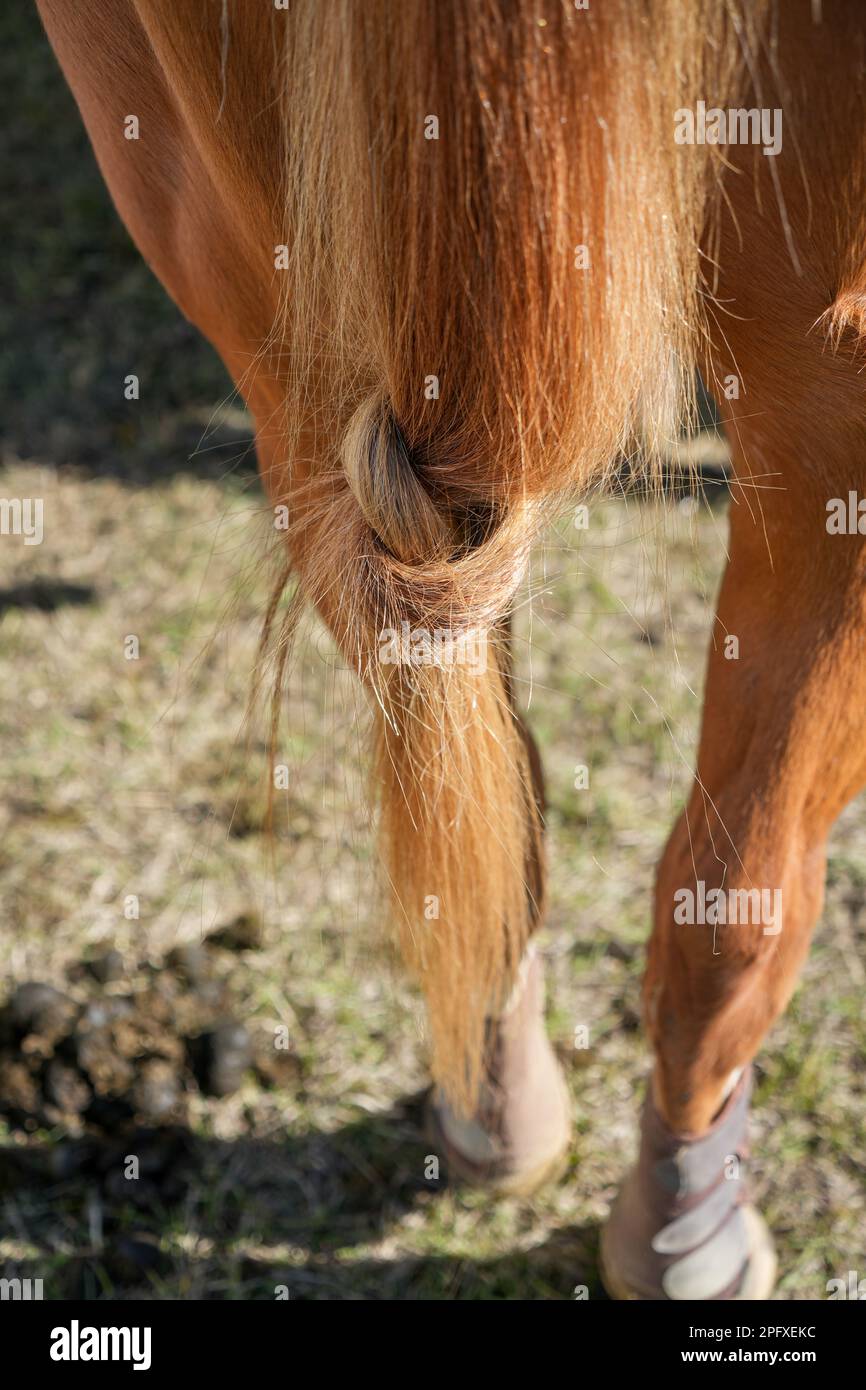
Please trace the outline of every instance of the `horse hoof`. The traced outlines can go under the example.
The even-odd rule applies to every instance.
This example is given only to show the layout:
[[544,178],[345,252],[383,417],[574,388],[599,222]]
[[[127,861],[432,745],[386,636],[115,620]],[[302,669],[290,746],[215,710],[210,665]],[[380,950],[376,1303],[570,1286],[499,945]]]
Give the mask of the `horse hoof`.
[[467,1118],[459,1116],[441,1093],[431,1092],[427,1104],[427,1133],[449,1176],[465,1184],[486,1189],[499,1195],[526,1196],[559,1177],[567,1165],[571,1136],[570,1100],[563,1075],[544,1029],[542,961],[531,949],[522,967],[520,980],[502,1017],[490,1023],[489,1062],[475,1114]]
[[601,1239],[601,1279],[610,1296],[619,1300],[723,1301],[764,1300],[770,1297],[775,1281],[777,1264],[772,1238],[759,1212],[746,1200],[740,1167],[747,1150],[745,1135],[752,1074],[747,1069],[707,1132],[696,1138],[673,1134],[658,1114],[649,1093],[643,1110],[639,1160],[621,1189]]
[[[770,1298],[775,1286],[777,1271],[777,1257],[771,1234],[762,1216],[754,1206],[746,1203],[741,1209],[749,1244],[749,1254],[739,1287],[730,1296],[731,1301],[764,1301]],[[648,1294],[638,1292],[619,1276],[615,1253],[610,1248],[607,1226],[601,1236],[600,1274],[603,1286],[612,1299],[620,1301],[646,1299]],[[654,1296],[660,1300],[670,1297],[662,1291]],[[682,1293],[681,1298],[690,1296]]]
[[490,1158],[477,1158],[456,1144],[449,1136],[442,1119],[443,1102],[431,1093],[427,1102],[426,1132],[450,1179],[462,1185],[485,1190],[496,1196],[528,1197],[559,1178],[567,1167],[570,1145],[570,1132],[566,1131],[564,1140],[551,1153],[519,1161],[497,1153],[489,1135],[474,1121],[453,1120],[462,1127],[464,1137],[468,1126],[479,1132],[470,1141],[475,1154],[482,1145],[491,1149]]

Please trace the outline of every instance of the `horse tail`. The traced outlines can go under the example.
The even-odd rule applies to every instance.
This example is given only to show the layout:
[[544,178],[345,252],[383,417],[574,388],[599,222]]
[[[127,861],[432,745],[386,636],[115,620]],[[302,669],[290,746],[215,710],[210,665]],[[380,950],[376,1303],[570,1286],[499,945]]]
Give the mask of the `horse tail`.
[[293,5],[285,18],[286,254],[281,332],[289,449],[309,460],[290,485],[291,521],[304,590],[325,615],[374,701],[382,860],[403,955],[422,985],[429,1011],[434,1075],[461,1108],[471,1107],[482,1068],[486,1019],[506,999],[539,903],[531,872],[539,832],[525,742],[510,707],[502,622],[526,590],[529,550],[555,508],[606,480],[639,428],[649,440],[649,457],[674,430],[701,338],[699,245],[719,151],[676,142],[676,112],[729,92],[745,43],[738,7],[713,0],[602,0],[584,8],[569,0],[336,1]]

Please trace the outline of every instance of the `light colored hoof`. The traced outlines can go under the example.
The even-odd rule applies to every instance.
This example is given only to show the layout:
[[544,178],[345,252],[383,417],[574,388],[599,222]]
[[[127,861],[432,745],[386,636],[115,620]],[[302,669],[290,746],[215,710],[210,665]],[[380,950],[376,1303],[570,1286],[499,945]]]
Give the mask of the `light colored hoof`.
[[[730,1301],[767,1301],[775,1288],[778,1263],[774,1242],[764,1219],[755,1207],[749,1204],[742,1207],[742,1214],[749,1238],[749,1260],[739,1289]],[[611,1298],[617,1301],[636,1301],[641,1299],[618,1274],[608,1225],[601,1234],[599,1271],[603,1286]]]
[[764,1301],[770,1298],[776,1283],[778,1263],[774,1242],[766,1222],[755,1207],[748,1205],[742,1211],[749,1233],[751,1256],[741,1289],[736,1296],[736,1301]]
[[489,1022],[489,1061],[473,1117],[458,1116],[442,1094],[430,1094],[427,1107],[427,1130],[448,1174],[463,1183],[503,1195],[526,1196],[558,1177],[566,1168],[571,1138],[570,1098],[561,1069],[545,1031],[542,962],[530,946],[511,999],[500,1019]]
[[[431,1090],[426,1103],[425,1129],[435,1153],[441,1157],[449,1178],[463,1185],[487,1191],[493,1195],[525,1198],[558,1180],[566,1171],[571,1147],[571,1128],[568,1117],[569,1097],[563,1081],[562,1086],[563,1122],[559,1139],[552,1148],[529,1159],[516,1160],[505,1154],[498,1155],[488,1136],[484,1136],[489,1153],[485,1158],[479,1155],[480,1143],[472,1143],[473,1156],[458,1147],[446,1131],[441,1104],[437,1103]],[[474,1130],[481,1129],[469,1122]],[[468,1122],[457,1122],[465,1126]]]

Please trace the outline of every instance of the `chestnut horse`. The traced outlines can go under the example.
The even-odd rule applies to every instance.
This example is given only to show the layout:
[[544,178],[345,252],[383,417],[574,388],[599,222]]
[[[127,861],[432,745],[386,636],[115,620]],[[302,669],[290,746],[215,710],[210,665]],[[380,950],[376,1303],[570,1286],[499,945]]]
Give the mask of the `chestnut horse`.
[[604,1281],[618,1298],[763,1299],[774,1285],[773,1245],[741,1178],[752,1057],[792,992],[821,905],[828,829],[866,779],[866,561],[855,494],[852,527],[827,517],[857,486],[866,419],[860,343],[866,321],[866,16],[858,0],[320,0],[39,0],[39,7],[123,221],[168,292],[221,353],[256,422],[258,461],[269,504],[286,517],[286,562],[372,696],[384,887],[406,960],[428,1002],[435,1083],[428,1117],[445,1160],[464,1178],[525,1192],[556,1170],[570,1140],[566,1091],[544,1032],[541,966],[530,939],[544,909],[543,798],[538,755],[513,703],[507,630],[532,545],[558,506],[603,484],[637,437],[651,469],[680,419],[697,366],[723,396],[733,462],[730,555],[713,631],[695,783],[659,865],[644,1001],[655,1065],[643,1113],[640,1156],[617,1201],[602,1242]]

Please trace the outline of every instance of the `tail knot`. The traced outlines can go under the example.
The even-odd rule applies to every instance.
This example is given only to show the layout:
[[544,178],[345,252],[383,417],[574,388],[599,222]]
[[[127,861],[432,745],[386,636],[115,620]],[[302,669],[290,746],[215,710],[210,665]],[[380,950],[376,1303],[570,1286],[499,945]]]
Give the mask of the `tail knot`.
[[489,627],[504,615],[524,572],[531,536],[526,505],[498,508],[491,503],[453,505],[442,486],[437,489],[423,460],[410,448],[390,405],[379,396],[371,396],[356,410],[345,433],[341,459],[345,477],[358,510],[366,538],[361,547],[366,572],[365,587],[379,622],[389,624],[407,619],[413,626],[446,627],[457,633],[472,627]]

